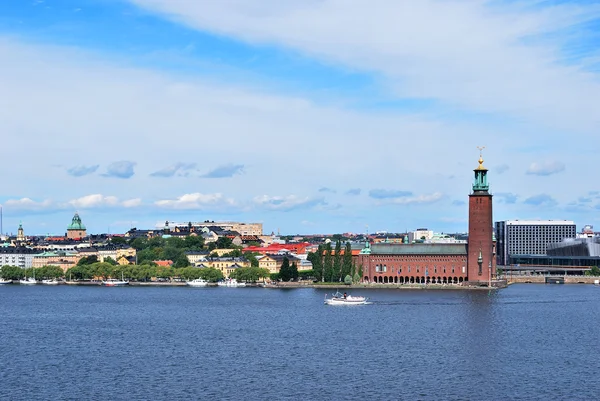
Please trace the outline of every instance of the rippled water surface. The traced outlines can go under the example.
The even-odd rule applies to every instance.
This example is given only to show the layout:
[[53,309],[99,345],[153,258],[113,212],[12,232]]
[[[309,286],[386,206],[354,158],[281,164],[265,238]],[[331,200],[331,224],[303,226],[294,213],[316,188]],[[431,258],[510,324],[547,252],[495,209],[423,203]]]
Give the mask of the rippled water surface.
[[600,288],[588,285],[515,285],[496,293],[456,291],[388,290],[355,290],[351,294],[369,296],[374,304],[362,306],[324,306],[323,298],[327,290],[307,289],[209,288],[108,288],[59,286],[55,287],[9,285],[0,288],[0,400],[74,400],[273,399],[308,400],[380,399],[423,400],[597,400],[600,389],[598,343],[600,336]]

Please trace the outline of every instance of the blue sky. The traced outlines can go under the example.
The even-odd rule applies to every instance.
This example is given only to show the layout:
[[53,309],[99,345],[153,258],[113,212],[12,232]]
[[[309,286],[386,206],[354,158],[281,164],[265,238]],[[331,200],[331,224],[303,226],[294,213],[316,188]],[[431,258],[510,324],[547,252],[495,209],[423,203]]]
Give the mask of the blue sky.
[[600,198],[593,173],[599,148],[600,104],[600,5],[593,1],[468,1],[448,0],[347,2],[339,0],[245,2],[240,0],[208,1],[162,0],[32,0],[0,3],[0,130],[3,134],[2,167],[4,232],[15,232],[20,220],[28,233],[62,233],[76,209],[92,232],[123,232],[132,226],[149,227],[163,221],[243,220],[263,222],[266,232],[320,233],[409,230],[424,226],[439,232],[467,231],[467,198],[478,156],[477,146],[483,145],[494,201],[494,219],[573,219],[578,225],[599,224]]

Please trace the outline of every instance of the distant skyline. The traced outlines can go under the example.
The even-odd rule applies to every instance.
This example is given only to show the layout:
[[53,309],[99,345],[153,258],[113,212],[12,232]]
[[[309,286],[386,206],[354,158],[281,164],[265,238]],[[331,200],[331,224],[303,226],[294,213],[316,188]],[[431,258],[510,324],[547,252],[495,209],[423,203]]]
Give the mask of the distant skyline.
[[531,0],[479,1],[447,0],[348,2],[337,0],[244,2],[240,1],[130,0],[36,0],[0,3],[0,126],[3,142],[0,202],[3,208],[3,232],[15,233],[21,220],[27,234],[63,234],[76,210],[91,233],[124,232],[132,226],[145,229],[165,221],[233,220],[263,223],[265,233],[305,234],[377,231],[401,232],[424,226],[437,232],[467,232],[467,200],[481,145],[494,200],[494,220],[531,219],[567,219],[600,227],[600,186],[594,176],[600,144],[600,3],[588,1]]

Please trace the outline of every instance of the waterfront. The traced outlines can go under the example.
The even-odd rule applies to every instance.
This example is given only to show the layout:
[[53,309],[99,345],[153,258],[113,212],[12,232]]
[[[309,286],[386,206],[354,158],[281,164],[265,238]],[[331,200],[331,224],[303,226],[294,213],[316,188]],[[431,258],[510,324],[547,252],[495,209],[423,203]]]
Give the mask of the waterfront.
[[0,374],[0,399],[24,400],[51,399],[305,399],[507,400],[591,400],[597,397],[594,376],[600,365],[594,346],[600,335],[600,288],[588,285],[517,285],[498,291],[413,291],[353,289],[351,294],[371,296],[373,305],[350,307],[323,306],[323,297],[330,289],[187,288],[157,287],[110,288],[71,286],[44,287],[8,286],[0,288],[2,367]]

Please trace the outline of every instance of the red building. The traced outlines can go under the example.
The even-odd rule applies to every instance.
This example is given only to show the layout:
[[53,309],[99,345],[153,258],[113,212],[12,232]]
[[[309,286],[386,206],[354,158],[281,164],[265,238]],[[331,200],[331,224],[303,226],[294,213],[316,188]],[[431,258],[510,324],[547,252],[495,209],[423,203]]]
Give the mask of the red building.
[[243,252],[254,252],[259,253],[264,255],[269,254],[275,254],[287,251],[291,253],[298,254],[306,254],[306,249],[310,244],[305,242],[303,243],[274,244],[264,247],[250,246],[243,249]]
[[363,267],[363,281],[378,283],[434,283],[482,285],[488,285],[496,275],[495,252],[495,240],[493,236],[492,199],[487,181],[487,170],[483,165],[483,160],[480,154],[479,165],[474,171],[473,191],[469,196],[469,237],[468,244],[456,244],[452,243],[436,244],[419,243],[411,244],[367,244],[358,256],[357,264]]

